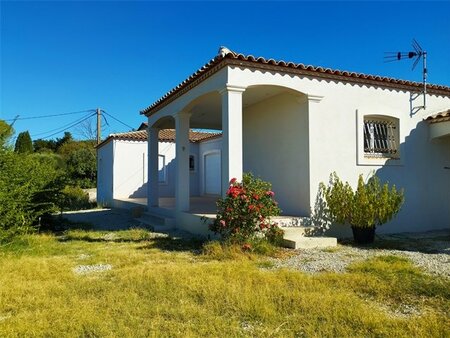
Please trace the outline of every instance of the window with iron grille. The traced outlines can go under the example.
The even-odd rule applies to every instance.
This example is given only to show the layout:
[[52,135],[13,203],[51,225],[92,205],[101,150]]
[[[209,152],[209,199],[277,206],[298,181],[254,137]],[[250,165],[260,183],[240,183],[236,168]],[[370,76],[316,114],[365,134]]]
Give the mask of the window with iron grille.
[[367,117],[364,120],[364,154],[370,156],[377,156],[398,157],[398,148],[397,127],[395,121]]

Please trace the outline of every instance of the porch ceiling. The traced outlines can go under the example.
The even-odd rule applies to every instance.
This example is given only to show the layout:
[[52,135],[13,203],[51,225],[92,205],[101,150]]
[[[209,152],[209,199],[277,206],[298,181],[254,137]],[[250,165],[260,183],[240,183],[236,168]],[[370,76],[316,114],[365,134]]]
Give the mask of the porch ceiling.
[[450,138],[450,120],[446,121],[437,123],[433,123],[429,125],[430,131],[430,138],[432,139],[441,138],[445,137]]
[[[221,130],[222,128],[222,118],[221,120],[222,109],[221,96],[216,92],[205,96],[194,102],[189,105],[187,111],[191,113],[190,126],[192,128],[212,129]],[[244,109],[262,101],[272,98],[283,93],[293,93],[293,91],[286,88],[274,86],[262,85],[264,86],[257,86],[248,88],[243,94],[242,100]],[[296,93],[294,95],[300,95],[302,94]]]
[[447,111],[443,111],[423,119],[429,123],[430,133],[430,138],[432,139],[444,137],[450,137],[450,109],[445,110]]

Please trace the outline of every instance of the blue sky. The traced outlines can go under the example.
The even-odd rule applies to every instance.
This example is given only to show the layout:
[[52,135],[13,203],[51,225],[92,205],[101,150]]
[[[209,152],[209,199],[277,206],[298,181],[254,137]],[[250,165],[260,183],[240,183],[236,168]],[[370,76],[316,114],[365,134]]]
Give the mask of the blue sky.
[[[0,9],[1,20],[0,119],[10,119],[20,114],[20,118],[80,111],[100,107],[128,125],[136,127],[145,119],[138,113],[215,56],[220,45],[245,54],[385,76],[421,81],[420,66],[413,73],[410,62],[383,63],[384,51],[410,50],[411,39],[416,38],[428,53],[429,82],[450,86],[450,2],[256,2],[116,2],[65,2],[1,2]],[[17,133],[28,129],[33,138],[45,137],[61,127],[85,116],[81,113],[45,119],[17,121],[14,126]],[[109,118],[104,133],[125,131],[130,129]]]

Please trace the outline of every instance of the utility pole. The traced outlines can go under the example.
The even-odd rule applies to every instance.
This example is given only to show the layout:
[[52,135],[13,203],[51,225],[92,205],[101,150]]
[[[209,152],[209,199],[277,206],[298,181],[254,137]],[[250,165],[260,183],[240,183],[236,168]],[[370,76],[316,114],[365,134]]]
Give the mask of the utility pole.
[[101,140],[101,109],[99,108],[98,107],[96,111],[97,119],[97,145],[100,144]]

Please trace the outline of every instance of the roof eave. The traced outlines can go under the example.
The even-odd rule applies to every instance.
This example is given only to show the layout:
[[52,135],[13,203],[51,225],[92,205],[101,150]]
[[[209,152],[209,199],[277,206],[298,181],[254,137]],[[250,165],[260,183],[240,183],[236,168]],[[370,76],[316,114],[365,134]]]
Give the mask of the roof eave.
[[[417,92],[422,90],[423,84],[419,82],[415,82],[392,78],[345,71],[335,70],[321,67],[307,66],[300,63],[296,64],[291,62],[277,61],[271,59],[257,58],[233,52],[224,56],[220,55],[210,61],[184,81],[146,108],[140,111],[141,115],[151,116],[165,106],[214,74],[227,65],[257,69],[261,69],[273,71],[280,71],[284,73],[300,75],[316,78],[332,80],[349,83],[364,84],[384,88]],[[450,96],[450,87],[429,84],[427,88],[428,93],[437,95]]]

